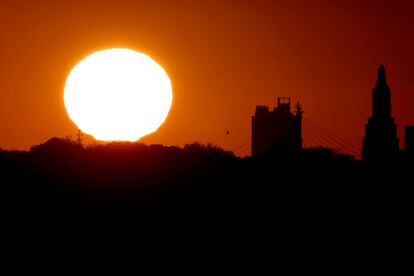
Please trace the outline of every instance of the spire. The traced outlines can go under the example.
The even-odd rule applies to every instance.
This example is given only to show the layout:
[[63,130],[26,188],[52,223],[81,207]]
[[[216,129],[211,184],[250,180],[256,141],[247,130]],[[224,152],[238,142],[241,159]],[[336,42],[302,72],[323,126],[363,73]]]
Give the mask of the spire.
[[391,104],[390,89],[386,81],[386,74],[385,67],[382,63],[378,69],[378,75],[377,82],[373,91],[373,117],[378,118],[391,118]]
[[378,75],[377,82],[377,86],[387,84],[386,79],[386,73],[385,66],[382,64],[381,64],[378,69]]
[[301,116],[302,116],[303,112],[304,114],[302,107],[299,102],[298,102],[296,106],[296,115]]

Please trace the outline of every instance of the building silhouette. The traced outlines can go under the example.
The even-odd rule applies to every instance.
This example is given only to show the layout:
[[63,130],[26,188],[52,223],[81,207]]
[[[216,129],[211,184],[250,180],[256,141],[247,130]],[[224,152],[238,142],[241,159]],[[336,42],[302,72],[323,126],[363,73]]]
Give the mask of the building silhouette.
[[278,97],[277,107],[270,111],[268,106],[257,106],[255,114],[252,117],[252,155],[260,154],[274,147],[291,151],[300,151],[302,148],[302,109],[298,102],[297,107],[296,114],[291,113],[291,108],[290,97]]
[[410,125],[412,126],[406,126],[405,129],[405,151],[410,154],[413,155],[414,155],[414,125]]
[[399,140],[397,136],[397,127],[394,119],[391,115],[391,92],[386,80],[386,73],[384,65],[380,65],[378,71],[378,76],[376,85],[373,90],[372,99],[372,115],[368,120],[368,122],[365,126],[365,136],[363,140],[362,159],[367,160],[373,160],[388,159],[396,157],[399,151]]

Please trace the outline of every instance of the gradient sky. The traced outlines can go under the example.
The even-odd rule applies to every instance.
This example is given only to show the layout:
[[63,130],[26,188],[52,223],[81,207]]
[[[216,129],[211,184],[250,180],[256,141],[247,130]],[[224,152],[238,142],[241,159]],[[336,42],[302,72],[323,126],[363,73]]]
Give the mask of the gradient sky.
[[376,78],[377,67],[381,63],[385,63],[392,92],[393,114],[396,118],[401,140],[403,125],[414,124],[414,1],[391,0],[335,1],[220,0],[216,1],[161,1],[83,0],[37,1],[1,0],[0,5],[0,147],[7,149],[28,149],[31,145],[41,143],[54,136],[76,135],[76,127],[67,116],[63,102],[63,90],[66,77],[74,65],[87,55],[97,50],[116,47],[126,47],[148,54],[165,68],[173,83],[174,101],[169,117],[159,131],[142,139],[145,143],[159,143],[178,146],[195,141],[214,143],[231,151],[250,139],[250,123],[256,105],[275,105],[277,96],[289,96],[302,103],[307,117],[354,144],[361,147],[364,126],[371,111],[371,94]]

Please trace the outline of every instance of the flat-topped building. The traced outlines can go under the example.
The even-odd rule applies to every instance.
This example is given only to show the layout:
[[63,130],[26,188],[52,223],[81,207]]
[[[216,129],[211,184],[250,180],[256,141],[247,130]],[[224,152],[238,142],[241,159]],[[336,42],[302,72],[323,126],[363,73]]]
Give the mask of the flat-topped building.
[[405,127],[405,151],[410,154],[413,154],[414,156],[414,125],[410,125]]
[[273,147],[280,147],[292,150],[302,150],[302,111],[299,103],[297,106],[296,114],[293,114],[290,110],[290,97],[279,97],[278,100],[277,105],[271,112],[267,106],[257,106],[255,114],[252,118],[252,155],[262,154]]

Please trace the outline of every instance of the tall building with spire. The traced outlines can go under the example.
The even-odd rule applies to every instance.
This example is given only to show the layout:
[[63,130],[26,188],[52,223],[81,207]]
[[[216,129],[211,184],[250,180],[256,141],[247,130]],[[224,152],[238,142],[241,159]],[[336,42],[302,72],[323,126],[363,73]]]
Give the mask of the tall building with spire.
[[381,160],[393,158],[398,154],[399,148],[399,140],[397,136],[397,127],[394,119],[391,115],[391,91],[386,80],[386,73],[384,65],[379,65],[377,82],[373,90],[372,99],[372,115],[368,120],[368,122],[365,126],[365,136],[363,140],[362,159],[367,160]]

